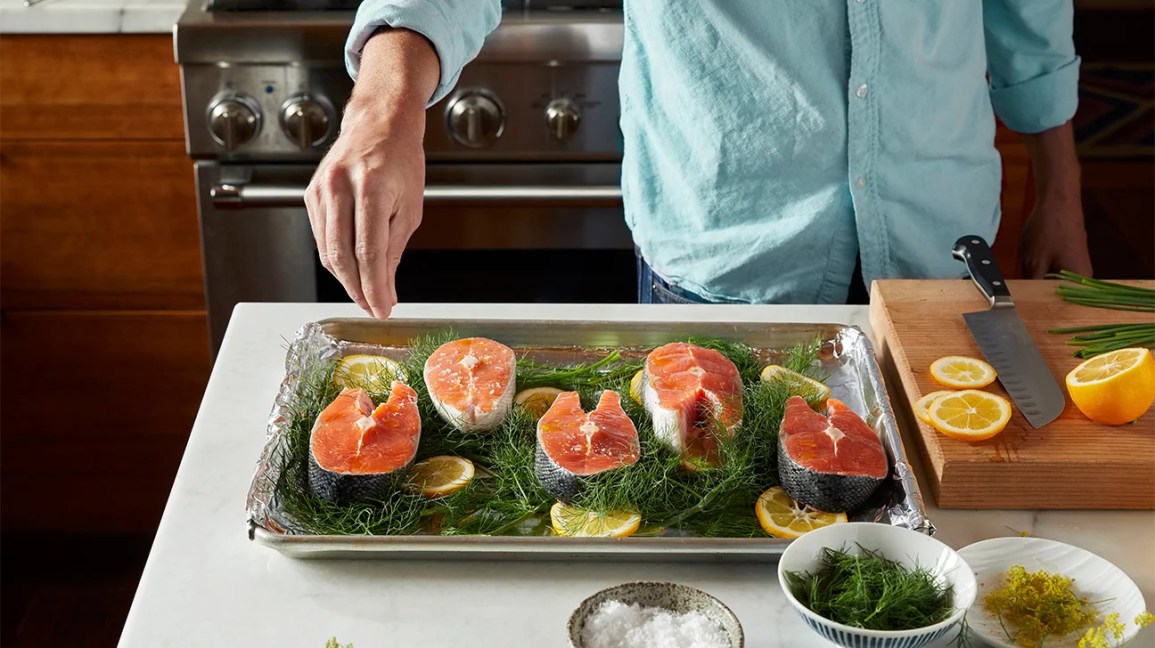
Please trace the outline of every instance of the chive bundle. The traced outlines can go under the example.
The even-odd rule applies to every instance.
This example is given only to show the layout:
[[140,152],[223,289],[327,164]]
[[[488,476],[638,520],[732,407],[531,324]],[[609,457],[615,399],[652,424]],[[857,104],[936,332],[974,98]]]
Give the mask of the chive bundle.
[[[1056,291],[1066,302],[1092,307],[1135,312],[1155,312],[1155,290],[1112,282],[1092,279],[1063,269],[1059,274],[1049,274],[1050,278],[1062,279],[1075,285],[1061,284]],[[1084,359],[1125,348],[1140,347],[1155,348],[1155,322],[1126,324],[1111,324],[1050,329],[1051,334],[1077,334],[1065,344],[1082,347],[1072,355]]]
[[1155,312],[1155,290],[1089,278],[1066,270],[1062,270],[1057,274],[1048,274],[1047,277],[1065,280],[1075,285],[1061,284],[1056,291],[1066,302],[1093,307],[1124,311]]

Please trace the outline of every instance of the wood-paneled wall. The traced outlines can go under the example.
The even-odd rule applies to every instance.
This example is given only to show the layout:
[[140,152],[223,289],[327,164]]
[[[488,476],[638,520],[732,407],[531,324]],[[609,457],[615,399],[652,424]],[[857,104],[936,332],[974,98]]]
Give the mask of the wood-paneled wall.
[[192,165],[184,150],[179,74],[168,35],[0,35],[0,395],[0,524],[6,532],[151,533],[158,522],[203,392],[210,366]]

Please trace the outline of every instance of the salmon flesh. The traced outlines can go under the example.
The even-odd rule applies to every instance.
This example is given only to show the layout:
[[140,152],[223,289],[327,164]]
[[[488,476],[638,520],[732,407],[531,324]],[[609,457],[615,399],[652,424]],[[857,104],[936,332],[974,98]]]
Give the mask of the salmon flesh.
[[690,344],[677,342],[656,348],[646,358],[643,377],[642,394],[643,404],[652,418],[655,436],[684,457],[712,459],[716,455],[718,435],[731,435],[741,420],[743,411],[741,378],[735,364],[719,352]]
[[484,338],[464,338],[444,344],[432,353],[424,365],[424,380],[435,409],[446,422],[462,431],[486,431],[498,427],[510,412],[515,389],[516,359],[512,349],[498,342]]
[[588,413],[583,410],[577,392],[562,392],[538,422],[535,455],[535,475],[544,489],[560,501],[566,502],[580,492],[582,478],[635,464],[641,455],[637,429],[621,407],[620,394],[608,389],[602,393],[597,407]]
[[830,512],[851,512],[864,505],[890,472],[887,457],[878,435],[852,410],[839,400],[829,398],[826,416],[813,411],[802,397],[792,396],[787,402],[779,436],[778,452],[779,480],[784,491],[793,499],[819,510]]
[[393,381],[389,398],[376,408],[365,390],[358,388],[346,388],[321,412],[310,434],[309,481],[315,493],[326,501],[341,502],[383,497],[388,494],[392,476],[410,465],[415,457],[420,439],[421,427],[416,392],[405,383]]

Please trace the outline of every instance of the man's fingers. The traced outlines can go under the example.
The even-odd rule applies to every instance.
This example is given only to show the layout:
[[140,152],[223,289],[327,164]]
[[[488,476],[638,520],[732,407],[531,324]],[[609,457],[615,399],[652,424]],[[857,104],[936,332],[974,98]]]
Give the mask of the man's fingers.
[[321,197],[321,186],[314,181],[308,186],[304,197],[311,229],[318,252],[319,260],[324,268],[332,272],[328,259],[326,247],[325,224],[326,215]]
[[392,307],[387,285],[388,265],[388,245],[390,234],[390,224],[395,202],[388,191],[375,189],[370,185],[364,185],[358,193],[355,215],[355,240],[354,255],[357,265],[362,293],[372,315],[378,318],[387,318]]
[[363,309],[369,310],[361,289],[361,283],[354,254],[353,196],[349,186],[342,186],[343,182],[337,178],[336,183],[329,186],[322,200],[326,216],[325,231],[325,247],[330,270],[342,284],[350,297]]
[[419,193],[416,206],[400,203],[391,223],[387,255],[388,260],[387,277],[387,288],[392,305],[396,305],[399,300],[396,288],[396,274],[401,258],[410,238],[416,229],[421,219],[422,199]]

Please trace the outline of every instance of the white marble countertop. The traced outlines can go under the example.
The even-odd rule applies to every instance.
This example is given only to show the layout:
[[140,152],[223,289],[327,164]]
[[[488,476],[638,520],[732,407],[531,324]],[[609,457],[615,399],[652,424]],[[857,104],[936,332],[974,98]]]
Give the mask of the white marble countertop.
[[41,0],[32,6],[25,6],[24,0],[0,0],[0,33],[55,34],[75,33],[98,34],[131,33],[171,33],[175,22],[185,9],[187,2],[180,0]]
[[[535,647],[567,645],[565,625],[572,610],[587,596],[608,586],[635,580],[676,581],[708,591],[730,606],[744,625],[748,648],[831,645],[808,629],[789,606],[778,586],[773,564],[740,564],[339,560],[294,560],[246,539],[244,505],[255,461],[264,443],[266,420],[283,374],[285,346],[302,324],[328,317],[361,315],[355,306],[326,304],[241,304],[234,313],[120,641],[124,648],[175,646],[280,646],[321,648],[329,637],[360,647],[465,646]],[[1137,582],[1150,608],[1155,597],[1155,512],[940,511],[928,502],[929,516],[939,529],[937,537],[957,549],[979,540],[1029,531],[1032,535],[1077,544],[1115,563]],[[396,311],[396,317],[476,319],[489,318],[714,321],[805,321],[855,324],[869,332],[866,307],[837,306],[685,306],[461,305],[403,304]],[[1133,646],[1155,646],[1155,634],[1148,627]]]

